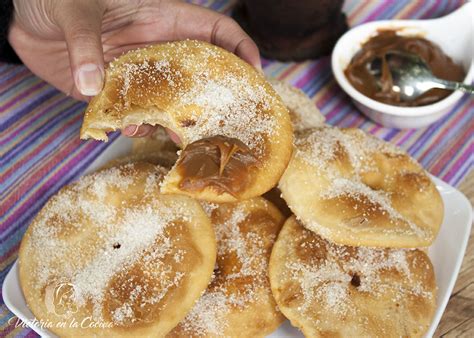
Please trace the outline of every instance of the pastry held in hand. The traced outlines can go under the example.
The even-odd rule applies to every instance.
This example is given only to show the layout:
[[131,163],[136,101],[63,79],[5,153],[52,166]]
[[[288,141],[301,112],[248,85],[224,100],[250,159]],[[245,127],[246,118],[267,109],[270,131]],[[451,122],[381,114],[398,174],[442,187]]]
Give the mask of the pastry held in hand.
[[272,248],[285,219],[273,204],[260,197],[236,203],[215,204],[202,203],[210,218],[216,232],[217,248],[217,261],[212,281],[204,293],[184,319],[167,337],[264,337],[272,332],[284,321],[284,317],[278,310],[272,295],[268,275],[268,265]]
[[[258,196],[269,190],[277,183],[291,156],[293,135],[288,111],[274,90],[254,68],[230,52],[204,42],[188,40],[155,45],[126,53],[111,63],[106,72],[104,89],[92,100],[87,108],[81,132],[81,139],[107,140],[107,132],[123,128],[128,125],[145,123],[166,126],[180,138],[184,148],[176,164],[165,178],[162,185],[162,193],[180,193],[211,202],[230,202]],[[194,147],[194,160],[182,162],[190,147]],[[243,166],[245,170],[232,170]]]
[[295,152],[279,184],[283,197],[290,208],[306,228],[337,244],[361,246],[410,248],[429,246],[434,240],[442,223],[444,207],[440,194],[424,169],[405,152],[391,144],[378,139],[358,129],[340,129],[329,127],[310,129],[295,134]]
[[331,243],[299,224],[294,216],[286,221],[272,250],[269,273],[272,291],[279,308],[292,324],[302,330],[306,337],[422,337],[427,330],[432,320],[436,306],[436,287],[434,271],[428,256],[419,249],[390,249],[341,246]]
[[[197,201],[183,195],[162,195],[158,186],[166,171],[156,165],[145,163],[133,163],[110,168],[80,178],[77,182],[65,187],[49,200],[28,229],[22,241],[19,256],[19,276],[23,293],[29,307],[37,319],[53,325],[48,328],[60,337],[77,336],[164,336],[183,318],[206,288],[210,280],[216,257],[216,244],[213,230],[209,219]],[[70,322],[84,323],[84,326],[60,325]]]

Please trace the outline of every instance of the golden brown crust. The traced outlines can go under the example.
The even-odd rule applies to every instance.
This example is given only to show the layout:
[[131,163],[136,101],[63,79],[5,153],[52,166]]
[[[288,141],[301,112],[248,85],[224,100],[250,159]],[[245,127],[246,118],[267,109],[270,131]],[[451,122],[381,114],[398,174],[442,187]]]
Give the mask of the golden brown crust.
[[358,246],[393,247],[407,248],[429,246],[436,237],[443,218],[443,203],[439,193],[427,174],[419,164],[403,151],[358,129],[341,129],[329,127],[304,130],[296,134],[295,146],[296,150],[279,184],[283,197],[294,214],[302,221],[303,225],[327,239],[339,244]]
[[123,128],[127,125],[147,123],[153,125],[160,124],[174,131],[180,138],[184,146],[202,138],[219,135],[238,139],[250,148],[260,163],[249,172],[250,186],[237,197],[224,193],[220,194],[210,187],[200,192],[186,192],[179,189],[180,175],[174,168],[165,178],[162,187],[163,193],[181,193],[204,200],[218,202],[231,202],[261,195],[275,185],[288,163],[292,149],[292,128],[288,112],[273,89],[255,69],[234,55],[220,48],[204,42],[187,40],[156,45],[127,53],[111,63],[106,73],[105,88],[90,103],[86,111],[80,138],[92,138],[102,140],[107,140],[106,132]]
[[[110,168],[83,177],[76,182],[64,188],[47,203],[37,216],[22,240],[19,257],[19,274],[21,286],[28,305],[36,318],[53,323],[51,331],[61,336],[95,335],[106,336],[136,336],[165,335],[182,319],[209,283],[215,262],[216,250],[214,233],[209,219],[197,202],[185,196],[162,195],[159,190],[159,182],[167,171],[149,163],[133,163]],[[73,321],[79,323],[77,327],[67,324]],[[65,322],[64,327],[58,326],[59,322]]]
[[429,327],[436,307],[436,288],[433,267],[427,255],[420,250],[359,248],[332,244],[314,233],[306,229],[292,216],[285,223],[273,248],[269,272],[272,291],[280,309],[295,327],[300,328],[307,337],[421,337]]
[[204,205],[216,230],[218,257],[213,279],[206,291],[183,321],[167,336],[170,337],[263,337],[272,332],[283,322],[284,318],[276,308],[276,304],[271,293],[268,277],[268,262],[273,244],[284,221],[283,215],[270,203],[260,197],[237,203],[216,205],[210,204]]

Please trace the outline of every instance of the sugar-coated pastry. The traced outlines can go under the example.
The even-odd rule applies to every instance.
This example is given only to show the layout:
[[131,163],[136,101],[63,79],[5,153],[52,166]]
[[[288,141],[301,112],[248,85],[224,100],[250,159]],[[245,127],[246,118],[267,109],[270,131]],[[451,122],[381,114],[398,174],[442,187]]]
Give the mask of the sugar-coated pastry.
[[269,273],[272,291],[279,308],[286,317],[308,337],[422,337],[430,326],[436,307],[436,287],[433,267],[427,255],[419,249],[390,249],[342,246],[332,244],[313,232],[304,228],[293,215],[285,223],[273,248],[271,256]]
[[423,168],[405,152],[391,144],[378,139],[358,129],[340,129],[328,126],[297,132],[295,136],[295,150],[292,158],[278,185],[287,204],[304,226],[331,241],[341,245],[411,248],[429,246],[435,238],[442,222],[444,209],[441,197],[434,184]]
[[216,266],[211,284],[182,322],[169,334],[167,338],[174,337],[263,337],[272,332],[285,320],[282,314],[278,311],[270,289],[268,277],[268,263],[273,244],[285,219],[277,209],[269,202],[260,197],[236,203],[220,204],[208,204],[204,205],[210,216],[216,232],[218,253]]
[[210,202],[232,202],[259,196],[275,186],[289,161],[292,150],[293,133],[288,111],[279,97],[261,74],[248,64],[233,54],[218,47],[204,42],[187,40],[159,44],[128,52],[111,63],[106,71],[104,88],[90,103],[86,110],[80,138],[87,139],[107,140],[107,132],[123,128],[128,125],[145,123],[153,125],[159,124],[172,130],[182,141],[183,149],[176,164],[163,180],[162,193],[179,193]]
[[293,127],[295,131],[311,128],[320,127],[324,125],[325,118],[316,106],[314,102],[301,90],[286,82],[272,78],[266,78],[280,97],[288,109]]
[[19,276],[23,293],[30,309],[37,319],[50,324],[47,328],[60,337],[83,336],[135,337],[144,336],[164,336],[183,319],[210,282],[216,258],[216,247],[215,236],[209,218],[197,201],[185,196],[160,194],[159,184],[167,171],[158,166],[147,163],[133,163],[110,168],[82,177],[76,182],[62,189],[46,203],[26,232],[21,244],[19,256]]

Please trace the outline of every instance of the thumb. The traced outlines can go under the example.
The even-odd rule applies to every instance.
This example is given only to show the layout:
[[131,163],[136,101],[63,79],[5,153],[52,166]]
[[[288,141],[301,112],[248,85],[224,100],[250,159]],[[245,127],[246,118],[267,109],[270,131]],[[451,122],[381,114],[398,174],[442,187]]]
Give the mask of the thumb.
[[69,54],[70,63],[72,74],[76,88],[83,96],[93,96],[99,93],[103,87],[104,75],[104,60],[101,37],[101,28],[103,11],[95,1],[86,3],[77,0],[61,4],[58,9],[58,13],[57,17],[58,25],[62,30],[65,38]]

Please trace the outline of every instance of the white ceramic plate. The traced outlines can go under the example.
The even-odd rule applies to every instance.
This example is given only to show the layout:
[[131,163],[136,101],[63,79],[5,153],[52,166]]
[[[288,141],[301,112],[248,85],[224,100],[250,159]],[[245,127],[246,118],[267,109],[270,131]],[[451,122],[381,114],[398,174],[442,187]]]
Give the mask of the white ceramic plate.
[[[471,228],[472,218],[472,208],[469,202],[462,193],[437,178],[432,177],[443,199],[445,210],[444,220],[435,243],[430,247],[429,254],[434,266],[438,288],[437,309],[432,323],[426,337],[431,337],[434,333],[446,306],[455,283],[464,255]],[[25,323],[32,323],[34,317],[27,306],[19,284],[17,263],[15,263],[4,281],[2,292],[5,303],[12,312]],[[100,155],[89,167],[86,173],[93,172],[112,159],[128,154],[131,147],[130,139],[119,138]],[[287,321],[268,337],[274,338],[279,337],[302,337],[304,336]],[[30,325],[32,329],[42,336],[49,337],[54,336],[47,330],[37,325]]]

